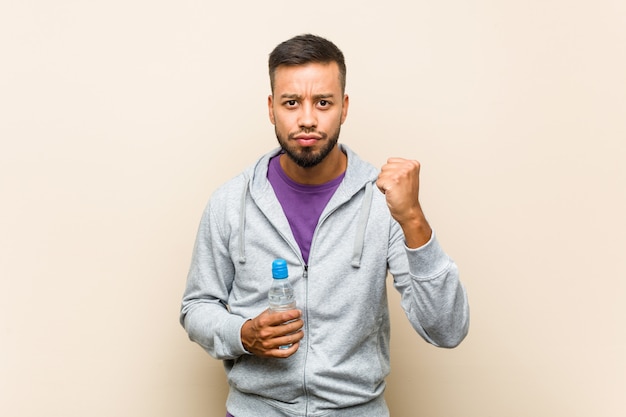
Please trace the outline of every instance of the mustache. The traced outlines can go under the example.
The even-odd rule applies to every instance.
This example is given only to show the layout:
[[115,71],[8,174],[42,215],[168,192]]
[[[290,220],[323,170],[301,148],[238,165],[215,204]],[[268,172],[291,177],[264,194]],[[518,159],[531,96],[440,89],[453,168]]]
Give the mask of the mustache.
[[305,136],[305,135],[318,137],[320,139],[326,139],[328,136],[328,134],[324,132],[316,130],[317,129],[306,129],[304,128],[296,132],[292,132],[288,134],[288,139],[292,140],[296,139],[300,136]]

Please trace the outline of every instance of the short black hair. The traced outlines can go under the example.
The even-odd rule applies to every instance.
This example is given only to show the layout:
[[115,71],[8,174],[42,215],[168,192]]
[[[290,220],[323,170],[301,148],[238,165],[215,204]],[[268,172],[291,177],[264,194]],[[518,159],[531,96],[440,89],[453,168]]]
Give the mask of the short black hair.
[[342,92],[345,93],[346,77],[346,68],[344,56],[342,52],[335,44],[328,40],[319,36],[311,34],[302,34],[294,37],[279,44],[269,55],[269,72],[271,88],[273,93],[274,87],[275,70],[280,66],[293,66],[304,65],[310,63],[329,63],[334,62],[338,65]]

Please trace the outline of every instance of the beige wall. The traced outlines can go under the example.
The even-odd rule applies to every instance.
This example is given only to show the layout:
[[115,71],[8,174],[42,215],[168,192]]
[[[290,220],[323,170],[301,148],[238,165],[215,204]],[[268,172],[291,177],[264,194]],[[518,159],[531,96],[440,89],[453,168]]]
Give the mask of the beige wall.
[[443,245],[460,266],[471,300],[472,320],[470,335],[458,350],[436,350],[412,333],[393,294],[392,367],[387,396],[394,416],[612,417],[626,414],[622,397],[626,386],[625,223],[626,196],[626,3],[620,0],[572,1],[387,1],[249,2],[114,0],[110,1],[6,1],[0,5],[0,410],[0,416],[135,417],[222,416],[226,389],[221,365],[190,342],[176,320],[199,215],[212,190],[276,144],[265,107],[267,93],[266,56],[277,42],[306,31],[328,36],[346,52],[352,106],[341,140],[378,166],[393,155],[419,159],[423,165],[422,201]]

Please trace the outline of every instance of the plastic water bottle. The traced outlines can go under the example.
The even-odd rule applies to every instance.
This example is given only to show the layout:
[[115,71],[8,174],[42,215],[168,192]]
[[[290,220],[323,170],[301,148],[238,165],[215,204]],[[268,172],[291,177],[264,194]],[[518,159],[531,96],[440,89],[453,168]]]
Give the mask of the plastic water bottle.
[[271,310],[276,312],[289,310],[296,308],[296,302],[293,288],[290,283],[288,277],[288,269],[286,261],[282,259],[275,259],[272,264],[272,271],[273,281],[269,291],[269,306]]
[[[272,264],[272,271],[273,281],[268,294],[269,302],[270,311],[277,312],[289,310],[296,308],[296,303],[294,291],[288,278],[288,270],[286,261],[282,259],[275,259]],[[292,345],[286,345],[284,346],[280,346],[280,349],[287,349]]]

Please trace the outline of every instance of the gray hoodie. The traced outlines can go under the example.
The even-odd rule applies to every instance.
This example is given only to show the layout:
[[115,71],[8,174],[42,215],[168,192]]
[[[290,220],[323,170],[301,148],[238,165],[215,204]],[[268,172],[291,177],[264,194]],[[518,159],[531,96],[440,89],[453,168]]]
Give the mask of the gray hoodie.
[[[390,273],[401,296],[401,304],[412,326],[428,342],[439,347],[456,347],[468,333],[469,311],[465,290],[459,280],[456,265],[443,251],[434,235],[422,248],[410,249],[405,246],[402,230],[389,213],[384,196],[374,186],[379,170],[362,160],[345,145],[340,145],[349,158],[345,177],[320,217],[312,242],[309,263],[305,265],[286,218],[267,178],[269,158],[278,153],[276,149],[260,158],[254,165],[215,191],[202,216],[182,304],[180,320],[190,337],[215,358],[223,360],[230,388],[227,407],[235,417],[320,416],[388,416],[384,399],[385,379],[389,372],[389,347],[390,327],[385,278]],[[253,356],[244,350],[240,335],[242,324],[268,307],[267,295],[271,282],[271,263],[277,257],[288,262],[289,278],[295,289],[298,308],[303,312],[304,336],[296,353],[287,359],[270,359]]]

